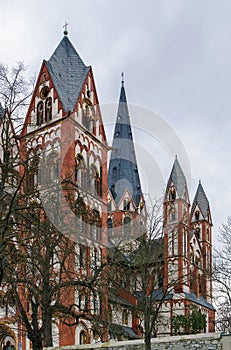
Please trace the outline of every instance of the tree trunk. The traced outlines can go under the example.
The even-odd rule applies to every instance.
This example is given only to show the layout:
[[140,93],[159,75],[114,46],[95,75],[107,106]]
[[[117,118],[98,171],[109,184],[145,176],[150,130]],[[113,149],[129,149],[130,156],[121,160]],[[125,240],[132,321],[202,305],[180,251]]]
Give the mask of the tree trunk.
[[46,347],[51,347],[53,346],[52,331],[52,317],[50,312],[49,311],[49,307],[47,307],[46,310],[46,312],[43,312],[43,346]]
[[28,334],[28,337],[32,343],[32,349],[35,350],[41,350],[43,349],[42,340],[41,333],[36,333],[38,334],[31,334],[33,335]]
[[149,306],[146,299],[146,304],[144,317],[144,321],[145,339],[145,350],[151,350],[151,329],[150,324],[151,320],[150,313],[150,304]]
[[146,336],[145,334],[145,350],[151,350],[151,338],[149,334]]

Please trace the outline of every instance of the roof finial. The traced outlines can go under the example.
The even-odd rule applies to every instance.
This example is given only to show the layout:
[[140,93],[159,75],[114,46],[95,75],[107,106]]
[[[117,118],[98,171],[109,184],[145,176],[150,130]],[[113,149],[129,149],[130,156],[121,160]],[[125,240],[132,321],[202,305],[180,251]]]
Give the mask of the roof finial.
[[68,35],[67,26],[70,24],[66,22],[65,23],[63,27],[64,29],[64,33],[63,31],[64,35]]
[[122,71],[121,76],[121,84],[123,88],[124,85],[124,73]]
[[199,178],[199,184],[201,184],[201,180]]

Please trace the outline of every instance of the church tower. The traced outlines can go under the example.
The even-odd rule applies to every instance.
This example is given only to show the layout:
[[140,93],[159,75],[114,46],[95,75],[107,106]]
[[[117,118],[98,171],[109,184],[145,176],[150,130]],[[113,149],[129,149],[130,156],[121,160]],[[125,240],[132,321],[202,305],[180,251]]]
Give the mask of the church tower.
[[141,185],[135,151],[128,107],[125,91],[123,76],[122,73],[122,78],[117,117],[114,132],[112,148],[109,165],[108,178],[108,185],[109,191],[108,202],[109,214],[108,219],[109,237],[117,241],[135,239],[142,235],[145,223],[145,205],[141,187]]
[[[68,214],[65,218],[65,224],[69,222],[73,216],[73,223],[66,227],[66,231],[71,231],[77,237],[79,259],[76,263],[72,262],[73,271],[80,274],[88,274],[94,260],[99,264],[107,259],[107,197],[108,193],[107,180],[107,156],[108,148],[104,129],[92,70],[91,66],[86,66],[70,41],[66,30],[61,41],[48,61],[43,61],[32,98],[29,107],[21,135],[21,148],[23,152],[29,159],[31,166],[28,170],[26,182],[26,191],[33,193],[38,187],[38,167],[34,165],[39,163],[45,171],[42,185],[46,189],[61,181],[63,201],[68,208]],[[59,323],[57,332],[59,336],[59,345],[79,344],[85,342],[89,343],[91,339],[89,321],[82,320],[79,325],[72,328]],[[64,296],[67,304],[71,305],[75,304],[81,306],[84,291],[77,291],[70,287]],[[95,305],[100,305],[101,319],[103,319],[107,308],[107,294],[102,302],[100,292],[90,301]],[[74,220],[78,217],[80,223],[77,226]]]
[[175,285],[174,288],[175,292],[180,293],[189,291],[189,272],[190,258],[189,254],[190,240],[190,207],[188,191],[186,179],[182,169],[177,158],[176,158],[169,178],[165,194],[164,205],[164,283],[164,287],[167,288],[173,281]]
[[202,186],[201,183],[199,183],[194,200],[192,205],[191,214],[191,260],[192,264],[191,271],[191,280],[192,288],[198,296],[203,296],[208,303],[212,303],[212,283],[211,279],[212,259],[212,222],[210,209],[209,202]]

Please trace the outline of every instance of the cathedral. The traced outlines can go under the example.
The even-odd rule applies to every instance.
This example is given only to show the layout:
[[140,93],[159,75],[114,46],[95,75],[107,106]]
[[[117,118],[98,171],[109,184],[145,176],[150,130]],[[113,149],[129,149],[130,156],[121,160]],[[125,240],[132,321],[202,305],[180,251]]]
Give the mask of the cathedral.
[[[212,304],[212,222],[209,203],[201,183],[199,183],[194,199],[190,202],[186,178],[177,157],[174,161],[166,187],[162,209],[163,216],[161,234],[150,240],[151,250],[147,271],[141,267],[147,256],[144,247],[149,238],[147,209],[140,179],[132,133],[132,124],[127,101],[123,76],[121,81],[120,92],[112,146],[108,144],[91,65],[86,66],[69,39],[67,31],[49,59],[43,61],[24,122],[21,133],[17,138],[22,159],[28,159],[25,177],[23,164],[19,162],[18,173],[19,178],[23,178],[24,190],[27,194],[27,203],[32,206],[42,203],[44,207],[43,220],[49,220],[58,232],[76,243],[75,252],[79,259],[75,259],[72,249],[66,262],[70,268],[72,281],[77,276],[76,289],[67,278],[68,273],[66,268],[64,277],[66,284],[65,291],[53,293],[49,308],[58,307],[52,325],[53,345],[69,345],[102,342],[112,339],[139,339],[145,337],[145,327],[142,306],[143,294],[150,296],[153,305],[159,304],[158,324],[153,331],[152,336],[176,334],[172,317],[189,314],[192,306],[204,315],[205,323],[200,332],[215,332],[215,310]],[[0,334],[2,346],[9,340],[14,348],[26,350],[32,346],[28,337],[28,329],[24,324],[26,319],[33,324],[33,297],[30,305],[26,289],[19,283],[22,308],[25,303],[24,318],[19,316],[21,310],[16,307],[5,305],[2,301],[8,287],[4,279],[1,288],[0,323]],[[100,265],[112,271],[106,283],[99,284],[93,294],[86,287],[84,278],[89,277]],[[64,311],[72,304],[71,317],[76,313],[77,321],[73,325],[62,322]],[[55,187],[63,188],[58,205],[54,192]],[[60,273],[53,268],[54,277],[52,283],[52,291]],[[64,300],[65,308],[59,309],[57,299]],[[148,276],[147,288],[144,290],[141,282]],[[0,108],[0,117],[3,124],[4,118],[4,108]],[[35,225],[30,223],[27,228],[28,235]],[[58,256],[63,256],[61,245]]]

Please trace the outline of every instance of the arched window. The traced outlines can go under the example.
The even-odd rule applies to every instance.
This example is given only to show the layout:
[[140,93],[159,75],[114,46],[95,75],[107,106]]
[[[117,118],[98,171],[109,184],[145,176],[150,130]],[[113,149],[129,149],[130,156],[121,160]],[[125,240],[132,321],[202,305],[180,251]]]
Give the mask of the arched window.
[[122,322],[123,324],[128,325],[128,311],[127,310],[123,310],[122,317]]
[[183,241],[184,255],[187,256],[187,232],[184,228],[183,230]]
[[174,187],[171,187],[169,194],[169,198],[172,202],[173,201],[176,199],[176,192]]
[[43,103],[44,102],[40,101],[37,106],[37,116],[36,125],[40,126],[43,122]]
[[88,184],[87,177],[87,171],[84,159],[83,160],[83,156],[80,152],[76,157],[75,162],[75,180],[78,184],[79,186],[83,188],[87,188]]
[[81,183],[81,161],[83,157],[82,154],[78,154],[75,159],[75,171],[74,175],[75,177],[75,181],[79,183],[80,185]]
[[108,218],[107,222],[108,230],[108,237],[111,238],[112,236],[112,231],[113,223],[111,218]]
[[76,210],[75,209],[76,219],[76,233],[79,237],[79,235],[84,235],[86,234],[85,229],[86,229],[87,217],[87,211],[86,206],[82,197],[78,197],[75,204]]
[[94,127],[95,125],[95,108],[90,99],[89,98],[85,98],[84,100],[83,109],[83,125],[89,130],[93,133],[93,132],[95,133]]
[[195,214],[195,220],[198,221],[200,217],[200,215],[199,211],[196,211]]
[[45,104],[45,122],[47,122],[51,120],[52,118],[52,101],[51,97],[50,97],[46,99]]
[[171,236],[171,245],[172,255],[176,254],[175,253],[175,243],[176,235],[175,231],[172,231]]
[[170,221],[175,221],[176,219],[176,210],[173,206],[170,210]]
[[82,344],[87,344],[87,332],[85,330],[81,330],[79,337],[79,342],[80,346]]
[[27,192],[33,192],[35,189],[36,184],[37,186],[38,176],[38,168],[39,158],[37,154],[31,154],[29,157],[27,168],[26,185]]
[[52,181],[51,182],[58,180],[59,176],[59,162],[58,155],[56,152],[52,152],[48,155],[47,160],[47,173],[48,181]]
[[123,210],[128,211],[130,210],[130,201],[127,199],[125,199],[123,205]]
[[79,264],[80,268],[85,268],[87,264],[87,249],[85,245],[80,244],[79,247]]
[[101,173],[99,176],[99,173],[95,165],[92,164],[90,168],[90,187],[93,194],[96,195],[101,196]]
[[196,233],[197,238],[198,237],[199,240],[200,238],[200,229],[198,226],[195,231]]
[[100,215],[98,211],[94,209],[92,209],[90,215],[90,233],[91,239],[99,241],[101,241],[102,237],[102,227]]
[[196,250],[195,259],[196,257],[195,262],[196,264],[200,269],[201,265],[201,256],[199,250]]

